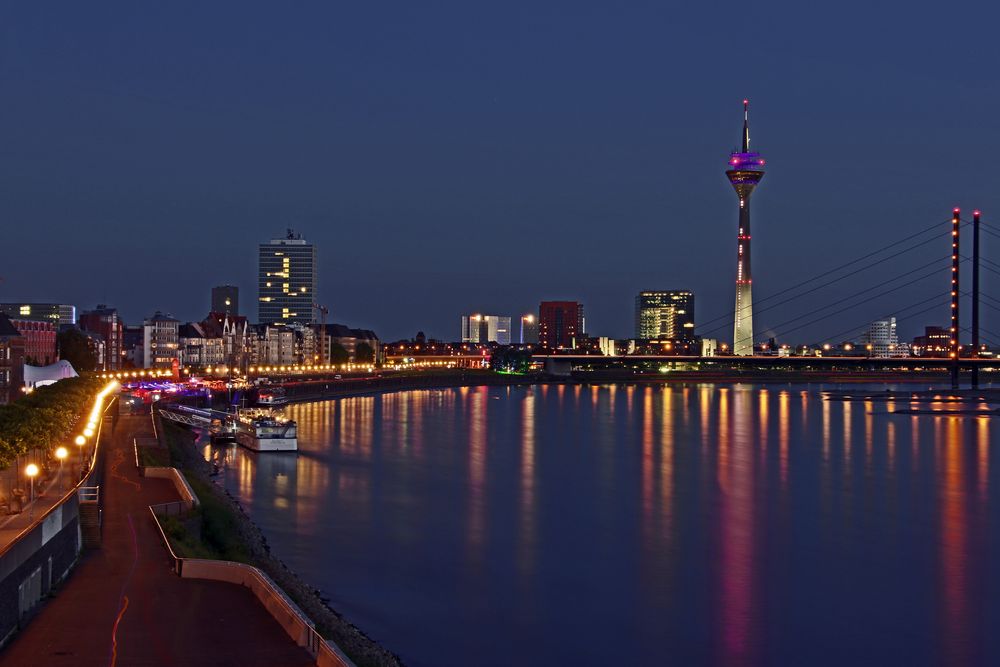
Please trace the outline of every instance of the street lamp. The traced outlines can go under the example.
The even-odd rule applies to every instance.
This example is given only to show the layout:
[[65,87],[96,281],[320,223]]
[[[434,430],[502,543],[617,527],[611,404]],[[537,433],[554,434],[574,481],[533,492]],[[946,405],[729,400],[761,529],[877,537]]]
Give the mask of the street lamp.
[[81,479],[83,475],[84,457],[84,446],[86,443],[86,438],[82,435],[78,435],[75,439],[75,443],[78,447],[80,454],[80,473]]
[[65,447],[61,446],[56,449],[55,454],[56,458],[59,460],[60,466],[60,479],[64,478],[63,477],[63,463],[68,455],[68,451]]
[[33,463],[26,465],[25,473],[29,477],[30,481],[29,512],[29,521],[33,520],[33,498],[34,478],[38,475],[39,469],[37,465]]

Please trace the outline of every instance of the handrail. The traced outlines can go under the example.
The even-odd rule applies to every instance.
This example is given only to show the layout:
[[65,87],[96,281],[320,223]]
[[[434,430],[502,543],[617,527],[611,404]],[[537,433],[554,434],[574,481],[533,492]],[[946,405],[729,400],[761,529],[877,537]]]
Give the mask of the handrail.
[[[291,637],[301,646],[320,664],[339,664],[348,667],[354,667],[354,664],[335,643],[329,642],[317,631],[313,622],[266,573],[252,565],[231,561],[180,557],[176,555],[159,519],[160,515],[171,516],[174,509],[186,508],[183,500],[148,506],[167,553],[173,562],[173,571],[184,579],[185,563],[190,562],[192,566],[202,563],[245,572],[263,587],[273,594],[271,599],[276,599],[285,613],[299,620],[306,635],[301,640]],[[191,578],[198,578],[197,575],[187,575]]]
[[[27,535],[33,531],[58,509],[62,508],[65,503],[75,496],[79,497],[79,491],[83,488],[86,481],[93,475],[99,451],[104,419],[97,420],[97,430],[95,434],[93,450],[90,462],[90,471],[87,476],[80,480],[63,495],[59,500],[50,506],[9,541],[0,549],[0,558],[7,553]],[[118,399],[118,395],[111,395],[108,400],[102,412],[102,417]]]
[[167,552],[173,561],[173,569],[180,576],[182,569],[183,559],[177,557],[173,550],[169,540],[166,536],[156,512],[156,508],[160,507],[164,504],[158,505],[150,505],[149,509]]
[[77,489],[80,502],[90,502],[95,503],[99,502],[100,485],[96,486],[82,486]]

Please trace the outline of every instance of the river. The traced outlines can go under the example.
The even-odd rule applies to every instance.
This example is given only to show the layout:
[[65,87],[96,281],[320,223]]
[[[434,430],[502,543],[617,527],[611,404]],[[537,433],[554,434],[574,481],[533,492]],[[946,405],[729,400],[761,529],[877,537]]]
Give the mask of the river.
[[292,405],[285,412],[299,423],[299,454],[254,454],[234,447],[204,450],[224,467],[222,479],[266,535],[276,556],[331,598],[332,606],[411,665],[689,665],[1000,664],[1000,634],[989,631],[1000,619],[1000,529],[997,517],[997,426],[987,418],[892,415],[893,403],[826,401],[819,386],[544,385],[411,391]]

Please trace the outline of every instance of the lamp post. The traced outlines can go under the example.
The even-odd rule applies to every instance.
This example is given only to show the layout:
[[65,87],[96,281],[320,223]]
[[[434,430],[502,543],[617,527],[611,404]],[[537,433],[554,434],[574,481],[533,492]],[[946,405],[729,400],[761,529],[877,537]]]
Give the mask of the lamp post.
[[[59,460],[60,468],[60,479],[63,480],[63,461],[67,458],[68,454],[68,450],[64,447],[61,446],[56,449],[55,454],[56,458]],[[65,482],[62,483],[65,485]]]
[[84,446],[86,443],[86,438],[82,435],[78,435],[75,439],[75,443],[78,447],[80,454],[80,478],[83,479],[84,459]]
[[30,481],[29,510],[29,521],[33,521],[34,479],[38,475],[39,469],[37,465],[33,463],[31,463],[26,466],[25,473],[29,477]]

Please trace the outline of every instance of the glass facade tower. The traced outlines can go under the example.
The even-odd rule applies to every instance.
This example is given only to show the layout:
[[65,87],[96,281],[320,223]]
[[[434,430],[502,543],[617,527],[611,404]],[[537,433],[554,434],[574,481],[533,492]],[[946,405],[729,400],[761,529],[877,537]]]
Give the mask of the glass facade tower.
[[670,291],[642,291],[637,295],[635,305],[635,337],[642,340],[681,339],[692,338],[694,334],[694,294],[688,290],[672,290]]

